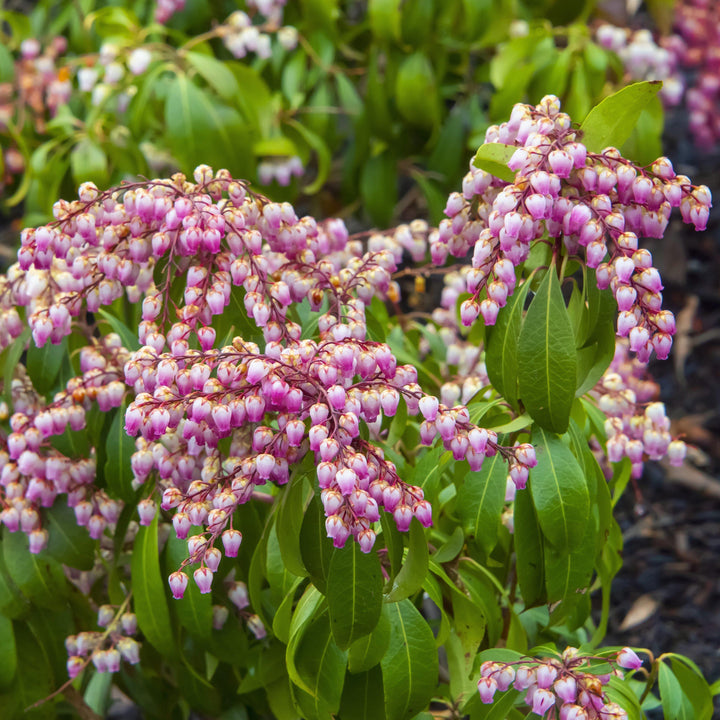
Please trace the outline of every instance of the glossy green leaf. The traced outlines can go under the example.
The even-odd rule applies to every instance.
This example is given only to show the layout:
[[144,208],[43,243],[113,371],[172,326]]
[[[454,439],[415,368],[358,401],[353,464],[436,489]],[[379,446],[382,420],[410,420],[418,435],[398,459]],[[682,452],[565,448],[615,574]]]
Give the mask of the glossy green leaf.
[[289,641],[289,635],[297,588],[303,583],[304,579],[299,577],[295,579],[291,588],[277,609],[273,618],[272,627],[274,636],[286,645]]
[[113,331],[119,335],[124,347],[131,352],[140,349],[140,344],[136,333],[130,330],[123,322],[103,308],[101,308],[95,313],[103,319],[100,321],[109,324]]
[[517,149],[515,146],[498,143],[486,143],[480,146],[473,159],[473,165],[487,172],[496,177],[509,182],[513,182],[515,178],[515,172],[510,169],[507,165],[512,156]]
[[390,624],[387,605],[383,604],[379,620],[377,624],[371,633],[354,641],[348,649],[348,668],[351,673],[358,673],[366,671],[379,663],[387,650],[390,639]]
[[368,15],[372,32],[379,39],[388,41],[398,39],[400,34],[401,11],[401,0],[369,0],[368,5]]
[[[188,566],[185,571],[189,576],[190,581],[182,599],[173,600],[171,607],[181,626],[188,630],[192,635],[205,639],[209,639],[212,629],[212,597],[211,593],[201,594],[192,577],[193,566]],[[171,532],[166,544],[165,557],[165,573],[169,574],[177,570],[181,564],[188,556],[187,542],[176,537],[175,533]],[[194,527],[189,531],[190,536],[201,532],[201,528]]]
[[316,716],[320,717],[327,713],[335,714],[339,709],[347,661],[347,653],[338,648],[332,635],[328,613],[325,612],[311,622],[297,648],[295,659],[297,670],[310,692]]
[[298,671],[295,658],[298,648],[311,621],[322,612],[325,600],[322,594],[313,586],[309,585],[299,600],[292,617],[289,633],[289,640],[286,651],[286,663],[289,676],[293,683],[311,695],[313,690],[305,682]]
[[436,125],[439,120],[439,112],[437,84],[432,64],[426,55],[421,52],[415,52],[403,60],[397,72],[395,84],[395,101],[399,112],[408,123],[426,128]]
[[340,717],[349,720],[385,720],[385,709],[383,699],[383,678],[381,668],[376,666],[358,674],[346,676],[341,700]]
[[592,522],[588,522],[585,532],[580,542],[559,550],[549,544],[544,545],[547,597],[548,602],[566,601],[564,611],[568,612],[573,606],[575,601],[580,597],[579,592],[587,590],[592,575],[595,558],[595,544],[596,530]]
[[67,597],[67,583],[61,565],[45,551],[39,554],[29,553],[27,536],[20,532],[10,533],[4,531],[1,544],[6,568],[9,577],[21,593],[35,604],[43,608],[54,609],[64,605]]
[[136,449],[134,439],[126,434],[124,426],[127,403],[126,401],[116,410],[106,440],[106,461],[104,469],[104,474],[109,493],[114,497],[130,502],[134,501],[135,493],[132,487],[132,481],[134,477],[131,464],[131,458]]
[[713,697],[710,686],[694,664],[686,658],[680,658],[673,656],[671,660],[671,668],[685,695],[689,700],[693,708],[693,717],[697,720],[710,720],[713,716]]
[[524,304],[531,283],[527,280],[509,299],[507,305],[499,311],[496,325],[486,327],[486,363],[488,375],[493,385],[514,409],[518,407],[518,343],[522,326]]
[[388,150],[381,154],[371,157],[366,161],[362,171],[360,182],[360,191],[364,208],[369,215],[372,221],[380,227],[387,227],[392,220],[397,200],[397,183],[396,160]]
[[60,563],[81,570],[90,570],[94,564],[97,542],[90,537],[86,528],[78,526],[74,511],[60,498],[44,515],[46,526],[49,532],[47,552]]
[[669,665],[664,662],[659,662],[658,680],[660,692],[660,698],[662,705],[665,718],[673,718],[673,720],[694,720],[696,716],[691,702],[684,692],[680,682]]
[[174,657],[177,651],[170,620],[170,616],[165,593],[165,583],[160,571],[158,536],[158,515],[156,514],[151,524],[140,528],[134,543],[131,564],[131,575],[133,591],[133,602],[139,628],[147,640],[162,654],[170,658]]
[[463,484],[458,492],[458,508],[465,532],[475,538],[486,554],[490,554],[497,542],[501,514],[504,503],[508,470],[507,465],[501,454],[497,453],[492,457],[486,458],[480,471],[467,473]]
[[[34,704],[50,695],[55,688],[53,675],[47,657],[37,639],[30,630],[28,626],[22,623],[15,623],[14,628],[18,665],[15,681],[11,690],[17,699],[20,712],[16,717],[31,720],[37,720],[55,717],[55,709],[51,703],[46,703],[30,711],[26,711]],[[3,714],[5,709],[3,705]]]
[[88,707],[102,717],[105,717],[110,704],[110,694],[113,683],[113,675],[110,673],[104,673],[96,672],[91,677],[84,694],[83,698]]
[[406,599],[387,606],[391,627],[389,647],[381,662],[387,720],[407,720],[425,708],[433,696],[438,680],[438,659],[432,632],[426,621],[411,602]]
[[385,598],[386,602],[394,603],[411,596],[421,589],[427,575],[429,558],[428,548],[423,527],[417,519],[413,517],[409,530],[407,555],[400,570],[394,579],[391,588]]
[[227,168],[236,176],[247,175],[251,165],[249,154],[249,130],[237,110],[221,103],[196,86],[183,74],[178,74],[170,83],[165,104],[166,139],[171,150],[181,163],[182,169],[190,174],[197,165],[204,163],[216,169]]
[[590,152],[600,153],[607,146],[621,147],[630,134],[642,111],[648,103],[660,90],[662,83],[658,81],[632,83],[605,99],[591,110],[581,124],[582,141]]
[[28,326],[12,343],[6,350],[7,354],[4,359],[3,385],[4,383],[3,394],[4,400],[10,407],[12,404],[11,392],[14,373],[29,342],[31,342],[31,330]]
[[104,187],[108,184],[109,178],[108,162],[107,157],[103,149],[97,141],[89,137],[83,137],[72,150],[70,154],[70,163],[73,179],[76,185],[89,181],[93,182],[99,187]]
[[553,432],[562,433],[567,430],[572,403],[575,395],[576,359],[574,334],[555,270],[552,265],[547,271],[527,312],[518,342],[519,374],[519,395],[527,411],[538,425]]
[[452,562],[462,550],[465,544],[465,534],[462,527],[457,526],[448,540],[435,551],[432,556],[434,561],[438,563]]
[[328,575],[331,558],[336,550],[331,539],[327,537],[325,525],[325,518],[319,493],[312,499],[304,515],[300,532],[300,548],[302,561],[314,585],[322,592],[326,592]]
[[514,545],[516,557],[516,569],[521,592],[527,608],[541,604],[545,598],[543,538],[529,491],[526,489],[517,493],[514,505]]
[[12,579],[9,574],[4,559],[4,554],[0,551],[0,613],[4,616],[12,619],[20,617],[26,614],[29,606]]
[[7,690],[10,686],[15,677],[18,662],[14,631],[12,620],[5,616],[0,614],[0,659],[0,692]]
[[353,542],[332,556],[327,582],[327,596],[331,628],[334,639],[340,649],[347,649],[355,640],[372,632],[379,620],[382,607],[382,574],[377,552],[363,553],[357,542]]
[[185,54],[185,59],[209,86],[213,88],[218,95],[226,100],[233,101],[240,93],[240,87],[234,74],[224,63],[211,55],[190,51]]
[[302,577],[308,574],[302,560],[300,541],[300,535],[304,514],[312,497],[312,490],[306,473],[297,472],[291,479],[284,489],[280,501],[276,529],[278,541],[283,560],[288,570],[295,575]]
[[61,343],[55,344],[48,342],[41,348],[37,348],[34,343],[30,343],[26,358],[26,368],[36,390],[46,396],[55,386],[64,358],[68,351],[68,340],[64,337]]
[[287,125],[295,130],[309,147],[316,154],[317,164],[317,174],[313,182],[303,188],[303,192],[308,195],[311,195],[318,192],[326,182],[329,174],[332,159],[330,150],[326,141],[323,137],[304,125],[294,120],[288,120]]
[[529,486],[539,522],[545,537],[560,551],[579,543],[583,538],[589,514],[589,493],[586,480],[581,467],[570,450],[558,437],[546,432],[541,428],[535,427],[532,434],[532,442],[537,452],[537,466],[531,470]]

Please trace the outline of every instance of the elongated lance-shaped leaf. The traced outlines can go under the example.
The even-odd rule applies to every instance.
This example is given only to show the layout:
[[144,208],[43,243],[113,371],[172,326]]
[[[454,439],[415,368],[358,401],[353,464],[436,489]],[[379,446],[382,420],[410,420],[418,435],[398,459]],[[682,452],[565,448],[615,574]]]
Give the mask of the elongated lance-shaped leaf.
[[135,442],[125,431],[124,426],[125,412],[127,408],[127,403],[123,403],[116,411],[105,442],[107,460],[105,464],[104,473],[108,488],[112,495],[127,502],[132,502],[135,494],[132,487],[133,473],[130,459],[135,451]]
[[356,675],[350,674],[346,676],[341,701],[340,716],[349,720],[385,720],[385,711],[383,699],[383,677],[380,667],[376,665],[367,670]]
[[334,554],[330,563],[327,585],[327,595],[331,630],[336,643],[342,649],[347,649],[355,640],[372,632],[379,620],[382,607],[382,576],[379,559],[376,552],[363,553],[357,543],[353,542],[339,552]]
[[165,583],[160,571],[158,537],[158,514],[156,514],[151,524],[140,528],[134,544],[131,565],[131,576],[133,591],[133,601],[139,627],[147,640],[162,654],[172,659],[176,653],[176,645],[171,625],[165,590]]
[[514,543],[516,558],[516,568],[520,589],[527,607],[531,607],[542,604],[546,596],[544,584],[544,565],[543,538],[530,494],[525,490],[517,493],[514,505]]
[[576,366],[577,362],[574,333],[555,270],[555,266],[551,264],[527,312],[520,335],[518,347],[519,365],[519,396],[527,411],[538,425],[553,432],[563,433],[567,430],[576,384]]
[[433,696],[438,678],[438,658],[432,631],[423,617],[409,600],[406,599],[388,606],[391,630],[389,647],[381,662],[385,699],[386,720],[407,720],[425,708]]
[[305,682],[305,686],[309,688],[315,715],[320,718],[327,713],[333,714],[338,713],[346,669],[347,653],[339,649],[334,641],[330,628],[330,623],[327,611],[325,611],[310,624],[298,646],[295,656],[295,661],[298,672]]
[[378,623],[371,633],[354,641],[348,650],[348,668],[351,673],[360,673],[368,670],[379,663],[388,648],[390,639],[390,624],[387,604],[383,604],[382,611]]
[[527,280],[511,297],[505,307],[500,310],[496,324],[486,328],[487,337],[486,346],[486,363],[488,376],[495,387],[500,393],[513,407],[517,409],[518,394],[518,344],[523,318],[523,310],[530,284]]
[[501,454],[497,453],[493,457],[486,459],[480,472],[468,472],[458,494],[458,507],[465,531],[474,537],[488,555],[493,549],[497,541],[501,514],[504,504],[506,488],[507,466]]
[[581,126],[582,141],[591,152],[600,152],[607,146],[620,147],[629,137],[642,111],[663,86],[659,80],[635,83],[623,88],[605,99],[588,113]]
[[559,438],[537,426],[532,431],[532,442],[537,451],[537,466],[531,470],[529,486],[540,526],[544,536],[557,549],[563,552],[580,542],[585,534],[590,509],[587,482],[582,469],[569,448]]
[[386,597],[386,602],[395,602],[411,596],[422,587],[428,570],[429,554],[423,527],[416,518],[413,518],[410,527],[408,543],[408,551],[401,569],[393,581],[392,586]]
[[478,150],[473,160],[473,165],[499,178],[508,182],[513,182],[515,178],[515,172],[510,169],[507,164],[514,153],[517,149],[515,146],[498,143],[484,143]]

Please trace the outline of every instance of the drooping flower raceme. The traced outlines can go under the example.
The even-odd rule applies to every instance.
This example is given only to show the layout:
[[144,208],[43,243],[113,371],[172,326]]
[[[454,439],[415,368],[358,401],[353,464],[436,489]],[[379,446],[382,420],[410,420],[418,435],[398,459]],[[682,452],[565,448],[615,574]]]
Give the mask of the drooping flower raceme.
[[[57,494],[65,491],[78,519],[96,537],[117,520],[121,504],[93,488],[94,460],[71,461],[46,440],[63,432],[68,423],[79,429],[94,401],[104,410],[126,403],[124,430],[137,440],[132,465],[136,488],[152,477],[148,495],[137,507],[141,524],[150,524],[156,511],[153,493],[157,485],[178,537],[187,538],[191,525],[204,527],[204,533],[188,538],[188,563],[200,563],[193,579],[207,593],[222,555],[236,556],[243,535],[233,524],[233,511],[269,481],[282,485],[307,454],[313,453],[317,481],[327,517],[326,528],[338,548],[352,535],[366,553],[373,546],[380,509],[391,512],[399,529],[406,531],[413,517],[428,526],[433,516],[420,488],[405,483],[380,447],[363,438],[361,429],[394,415],[401,401],[411,414],[423,413],[423,437],[427,443],[438,433],[446,448],[478,470],[485,456],[500,452],[514,467],[531,467],[535,456],[526,448],[501,448],[494,434],[472,425],[466,407],[447,405],[421,391],[414,366],[399,365],[389,346],[368,338],[364,308],[375,295],[396,298],[394,243],[416,243],[412,236],[386,240],[388,247],[369,251],[349,236],[342,222],[298,218],[291,205],[272,203],[222,172],[200,166],[192,183],[180,175],[100,193],[91,183],[81,186],[78,201],[55,203],[56,223],[24,232],[17,264],[1,282],[1,336],[7,345],[23,331],[16,306],[24,307],[36,346],[59,342],[78,327],[92,337],[92,315],[123,296],[142,306],[138,350],[130,351],[115,334],[92,340],[81,356],[81,372],[47,407],[39,397],[15,410],[3,475],[5,488],[3,520],[8,527],[42,534],[33,546],[37,552],[47,538],[35,506],[51,504]],[[316,314],[316,325],[300,325],[289,310],[303,303]],[[174,596],[181,596],[187,580],[180,571],[170,578]],[[230,314],[223,337],[218,337],[219,320]],[[236,324],[247,328],[246,338],[231,332]]]
[[583,257],[587,266],[595,270],[599,289],[610,287],[618,304],[617,334],[629,339],[630,349],[646,362],[654,351],[661,360],[668,357],[675,328],[674,316],[662,307],[662,283],[649,252],[638,247],[638,237],[662,237],[673,207],[679,207],[683,220],[699,230],[705,230],[711,205],[711,194],[706,186],[693,186],[686,176],[676,175],[668,158],[659,158],[647,169],[639,168],[621,156],[616,148],[607,148],[601,153],[588,152],[568,115],[561,112],[558,98],[548,95],[536,107],[516,104],[508,122],[488,128],[486,141],[517,146],[508,166],[517,174],[512,184],[473,167],[464,179],[462,193],[451,194],[445,211],[448,217],[430,238],[433,261],[441,265],[450,254],[460,258],[472,252],[472,270],[467,274],[466,289],[472,296],[461,305],[462,324],[471,325],[480,314],[487,326],[495,323],[499,309],[504,306],[516,285],[515,268],[527,258],[533,243],[547,237],[561,241],[570,253]]

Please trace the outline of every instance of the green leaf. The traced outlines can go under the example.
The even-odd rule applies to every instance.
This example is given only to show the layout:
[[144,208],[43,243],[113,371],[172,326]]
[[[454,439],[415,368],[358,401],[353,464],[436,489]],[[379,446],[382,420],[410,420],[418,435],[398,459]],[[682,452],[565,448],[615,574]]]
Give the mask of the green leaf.
[[15,677],[18,663],[16,644],[12,621],[7,617],[0,614],[0,657],[2,660],[0,663],[0,692],[8,689]]
[[171,81],[165,103],[165,118],[167,142],[172,152],[179,160],[184,171],[191,173],[196,166],[205,163],[216,169],[226,168],[236,176],[248,175],[253,164],[249,130],[238,111],[220,102],[196,86],[184,74],[179,74]]
[[520,588],[526,607],[530,607],[541,604],[545,598],[543,538],[529,491],[527,489],[518,492],[514,504],[514,544],[516,556],[516,569]]
[[76,185],[89,181],[93,182],[99,187],[106,187],[109,181],[108,161],[105,153],[97,141],[86,136],[77,143],[70,153],[70,163],[73,179]]
[[300,536],[304,515],[313,494],[308,482],[308,477],[306,473],[297,472],[285,487],[280,501],[276,528],[278,542],[284,563],[288,570],[295,575],[303,577],[308,574],[302,560],[300,540]]
[[332,540],[327,537],[322,504],[318,493],[313,498],[304,515],[300,532],[300,548],[302,561],[313,583],[321,592],[326,593],[327,581],[331,559],[335,550]]
[[693,720],[696,718],[693,707],[689,699],[683,691],[682,685],[671,669],[669,665],[664,662],[659,662],[659,681],[660,697],[665,718],[673,718],[673,720]]
[[465,534],[462,527],[457,526],[446,542],[433,553],[433,560],[438,563],[452,562],[462,550],[465,544]]
[[548,433],[539,427],[534,427],[531,440],[537,451],[537,466],[530,471],[529,486],[538,519],[544,535],[558,550],[563,551],[579,543],[583,538],[589,514],[589,494],[584,474],[573,454],[559,438]]
[[39,554],[29,553],[27,536],[20,532],[10,533],[4,530],[1,544],[6,568],[9,577],[22,594],[35,604],[46,609],[54,609],[64,606],[67,596],[67,582],[60,564],[45,551]]
[[615,676],[611,676],[609,684],[605,688],[607,694],[610,700],[618,703],[628,714],[628,720],[645,720],[645,715],[642,711],[637,698],[632,688],[628,686],[628,683]]
[[104,469],[104,473],[109,493],[114,497],[121,499],[126,502],[133,502],[135,495],[132,487],[133,473],[131,463],[131,458],[136,449],[134,439],[126,434],[124,427],[124,419],[128,403],[124,402],[121,407],[116,410],[106,440],[106,461]]
[[515,172],[510,169],[507,165],[517,148],[515,146],[498,143],[486,143],[480,146],[473,159],[473,165],[507,182],[513,182],[515,179]]
[[383,675],[380,667],[375,666],[361,673],[346,676],[341,700],[340,715],[344,720],[385,720],[385,709],[383,699]]
[[379,663],[387,650],[390,639],[390,623],[387,609],[389,605],[383,604],[378,623],[370,634],[360,638],[353,642],[348,649],[348,668],[351,673],[359,673],[368,670]]
[[110,693],[113,682],[113,678],[112,674],[105,672],[96,672],[92,676],[83,696],[85,702],[94,712],[105,718],[110,702]]
[[31,337],[31,330],[28,326],[23,331],[6,350],[7,354],[4,359],[4,363],[3,382],[4,382],[3,395],[5,402],[12,407],[12,397],[11,393],[14,374],[27,345]]
[[500,310],[496,324],[486,328],[486,363],[488,376],[494,386],[513,408],[518,409],[518,343],[522,326],[524,304],[531,283],[527,280],[511,297],[505,307]]
[[219,96],[226,100],[233,101],[240,93],[240,87],[233,73],[225,63],[210,55],[190,51],[186,53],[185,58],[192,67]]
[[528,309],[518,342],[519,369],[519,395],[527,411],[538,425],[553,432],[564,433],[567,429],[573,400],[575,395],[576,357],[574,333],[554,267],[550,266]]
[[662,83],[657,81],[635,83],[625,87],[605,99],[590,111],[581,126],[582,136],[582,141],[590,152],[600,153],[607,146],[621,147],[630,135],[642,111],[662,87]]
[[683,692],[690,702],[693,708],[692,717],[696,720],[711,720],[713,713],[713,703],[711,690],[708,684],[697,669],[687,664],[687,658],[679,659],[672,656],[671,663],[672,670],[681,687]]
[[26,368],[36,390],[46,396],[55,386],[64,358],[68,351],[68,342],[66,337],[58,344],[47,343],[41,348],[36,347],[34,343],[30,344],[27,353]]
[[327,596],[331,628],[334,639],[340,649],[345,650],[357,639],[370,634],[379,621],[382,607],[382,576],[379,559],[376,552],[363,553],[357,542],[352,542],[349,546],[334,554],[331,560],[327,582]]
[[136,333],[134,333],[120,320],[106,310],[101,308],[95,313],[100,316],[104,322],[110,325],[113,331],[119,335],[124,347],[131,352],[140,349],[140,344]]
[[63,564],[81,570],[89,570],[93,568],[97,543],[90,537],[86,528],[78,526],[74,512],[59,498],[44,515],[49,536],[47,551],[54,559]]
[[565,600],[563,612],[567,614],[574,606],[576,601],[581,597],[579,591],[586,591],[590,583],[595,559],[595,545],[596,529],[593,522],[588,522],[583,537],[579,543],[559,550],[549,544],[544,545],[547,597],[549,603]]
[[378,155],[371,157],[365,162],[360,179],[360,190],[363,206],[374,223],[380,227],[387,227],[392,219],[397,201],[397,182],[396,159],[389,150]]
[[386,41],[399,39],[400,34],[401,10],[401,0],[369,0],[368,7],[368,13],[371,29],[373,33],[378,39]]
[[297,671],[309,689],[316,715],[320,717],[326,713],[336,714],[339,709],[347,662],[347,654],[338,648],[331,634],[328,613],[324,612],[310,624],[298,646],[295,657]]
[[[206,640],[210,637],[212,629],[212,597],[211,593],[201,594],[192,577],[191,567],[187,566],[186,571],[190,576],[190,581],[182,599],[173,601],[172,608],[181,626],[185,628],[193,635]],[[186,541],[178,539],[172,531],[168,538],[165,553],[165,572],[169,574],[177,570],[183,561],[187,559],[188,553]],[[200,532],[201,528],[194,527],[188,532],[191,536]]]
[[427,623],[412,603],[408,599],[386,606],[391,626],[389,647],[381,662],[387,720],[407,720],[425,708],[433,696],[438,680],[438,659],[432,632]]
[[[26,718],[30,720],[36,720],[55,717],[55,711],[53,705],[48,703],[28,712],[23,712],[36,702],[48,696],[55,689],[52,671],[46,655],[37,639],[25,623],[15,623],[14,628],[18,665],[15,681],[12,691],[19,706],[19,712],[16,718]],[[5,711],[5,704],[3,703],[3,714]]]
[[324,138],[300,123],[294,120],[288,120],[287,125],[295,130],[310,148],[316,153],[317,161],[317,175],[313,182],[303,188],[303,192],[308,195],[312,195],[318,192],[326,182],[329,174],[332,159],[330,150]]
[[257,70],[247,64],[234,61],[230,61],[225,63],[232,71],[237,81],[240,93],[235,101],[244,118],[258,133],[263,132],[275,125],[275,113],[272,94],[269,88]]
[[466,533],[475,537],[486,554],[490,555],[497,542],[501,514],[504,504],[508,469],[505,461],[500,453],[496,453],[494,456],[485,460],[482,469],[478,472],[468,472],[458,494],[458,510]]
[[309,585],[298,602],[291,621],[289,633],[289,640],[286,650],[286,662],[288,674],[293,683],[311,695],[312,690],[305,682],[299,673],[296,664],[296,653],[310,622],[321,613],[325,598],[314,586]]
[[427,543],[423,527],[414,516],[409,529],[408,550],[407,555],[400,570],[394,579],[390,590],[385,597],[386,602],[395,603],[411,596],[421,589],[427,575],[429,559]]
[[421,52],[415,52],[403,60],[397,72],[395,84],[395,101],[399,112],[408,123],[426,128],[436,125],[439,120],[439,109],[437,84],[432,64],[426,55]]
[[157,513],[149,526],[140,527],[134,543],[131,564],[131,575],[134,607],[139,627],[146,639],[162,654],[169,658],[176,657],[177,649],[172,630],[163,581],[160,569],[158,535],[158,515]]

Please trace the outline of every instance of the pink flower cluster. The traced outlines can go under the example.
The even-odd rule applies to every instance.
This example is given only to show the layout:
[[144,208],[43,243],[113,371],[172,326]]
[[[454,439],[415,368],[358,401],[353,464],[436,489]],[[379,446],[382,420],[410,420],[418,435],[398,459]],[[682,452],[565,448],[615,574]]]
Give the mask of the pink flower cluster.
[[[437,433],[456,458],[478,470],[484,457],[501,451],[521,485],[534,461],[531,447],[500,448],[495,434],[473,426],[465,406],[449,407],[419,389],[415,367],[398,365],[389,345],[367,339],[365,308],[375,295],[398,299],[399,290],[391,275],[404,249],[424,255],[427,226],[403,226],[365,251],[361,242],[350,238],[342,222],[298,218],[290,204],[269,202],[226,174],[200,165],[190,183],[182,174],[101,193],[89,182],[80,187],[78,201],[55,203],[55,223],[23,232],[17,264],[0,284],[0,335],[8,344],[23,328],[15,306],[24,306],[36,346],[59,342],[75,328],[87,328],[88,315],[124,296],[142,306],[138,351],[129,353],[113,334],[83,350],[80,376],[49,407],[14,416],[6,474],[9,483],[25,473],[50,484],[54,492],[70,491],[78,520],[98,535],[106,526],[97,519],[109,503],[67,484],[57,487],[57,454],[43,439],[65,428],[54,416],[61,411],[79,418],[87,403],[97,400],[102,410],[120,405],[128,387],[133,393],[124,418],[127,434],[138,437],[132,463],[135,486],[158,479],[164,511],[173,510],[173,526],[179,538],[186,538],[192,525],[204,527],[204,532],[188,539],[188,563],[200,563],[193,576],[203,592],[208,592],[222,555],[236,556],[243,535],[232,524],[233,511],[268,481],[283,485],[307,452],[313,452],[328,534],[340,548],[351,535],[367,553],[373,546],[380,508],[392,513],[399,530],[406,530],[414,516],[427,527],[433,518],[421,488],[404,483],[381,449],[360,435],[364,423],[377,437],[384,417],[392,417],[402,401],[411,414],[423,413],[422,435],[429,444]],[[218,338],[215,318],[228,313],[231,301],[248,316],[251,336]],[[304,302],[316,313],[315,326],[301,327],[288,311]],[[139,502],[140,524],[150,524],[157,508],[151,497]],[[187,579],[180,571],[172,582],[176,596]],[[27,452],[28,428],[40,438]],[[20,485],[16,495],[25,497],[34,480]],[[3,520],[13,526],[16,513],[8,507]],[[95,475],[90,464],[84,484],[91,485]]]
[[[636,670],[642,663],[632,648],[624,648],[611,659],[583,656],[575,647],[568,647],[559,658],[530,658],[508,663],[489,661],[483,663],[478,688],[481,700],[486,704],[492,703],[496,692],[503,692],[512,687],[521,692],[525,692],[525,703],[532,708],[532,712],[549,720],[624,720],[629,716],[617,703],[609,701],[604,689],[613,674],[622,677],[621,668]],[[609,674],[600,675],[593,671],[593,664],[597,665],[599,661],[612,666]]]
[[466,289],[472,296],[461,304],[461,320],[468,327],[482,314],[485,324],[495,324],[498,312],[515,289],[515,267],[526,259],[533,243],[547,236],[555,243],[562,243],[571,254],[585,255],[586,266],[596,269],[598,288],[611,287],[619,306],[618,335],[629,338],[631,350],[647,361],[654,350],[659,358],[667,358],[675,329],[673,314],[662,310],[662,284],[649,252],[638,247],[638,236],[662,237],[674,206],[680,208],[683,220],[704,231],[711,206],[710,192],[706,186],[693,186],[686,176],[676,175],[668,158],[657,159],[649,169],[638,168],[622,157],[616,148],[606,148],[601,154],[588,152],[556,97],[547,95],[537,107],[516,104],[508,122],[488,128],[486,140],[518,147],[507,165],[517,173],[514,183],[504,182],[473,166],[463,180],[463,192],[451,194],[445,211],[448,216],[430,237],[433,262],[443,264],[449,254],[462,258],[472,249],[472,270],[467,274]]
[[140,660],[140,643],[131,636],[137,634],[137,619],[133,612],[117,611],[111,605],[102,605],[98,611],[98,624],[105,631],[84,632],[66,637],[65,645],[68,655],[67,668],[70,678],[74,678],[92,661],[97,672],[119,672],[122,659],[131,664],[137,664]]
[[697,145],[702,148],[713,148],[720,139],[720,6],[712,0],[679,0],[675,5],[675,15],[674,28],[677,34],[671,38],[672,48],[680,64],[697,71],[691,87],[686,92],[686,104],[689,111],[689,126]]
[[[645,29],[633,32],[628,29],[604,23],[595,28],[595,39],[601,46],[618,54],[623,64],[629,82],[646,80],[651,81],[659,80],[664,82],[659,94],[665,106],[676,106],[681,102],[684,90],[684,81],[678,69],[678,59],[675,52],[665,46],[667,39],[661,39],[660,44],[656,43],[651,32]],[[672,48],[673,42],[666,43]]]
[[[96,403],[103,413],[121,405],[126,391],[121,368],[127,355],[117,335],[109,334],[81,350],[80,363],[82,375],[69,380],[65,390],[57,393],[49,404],[37,394],[23,368],[13,382],[12,393],[14,412],[10,419],[11,433],[3,440],[0,454],[0,520],[10,532],[21,531],[29,536],[30,553],[40,553],[48,542],[48,531],[41,526],[41,509],[51,507],[59,494],[66,494],[68,506],[73,507],[78,525],[86,527],[91,537],[98,539],[107,528],[116,525],[123,504],[95,486],[96,473],[94,452],[89,458],[70,458],[51,446],[50,439],[68,430],[77,431],[85,428],[87,411]],[[25,278],[11,284],[17,298],[25,297],[26,284],[33,281],[30,273]],[[7,291],[8,287],[0,282],[0,289]]]
[[630,356],[627,341],[620,340],[617,344],[614,359],[601,380],[592,392],[600,410],[606,415],[605,430],[607,438],[606,457],[609,462],[617,462],[628,456],[632,464],[632,477],[637,478],[641,477],[644,459],[658,460],[666,456],[672,465],[681,465],[686,455],[687,449],[683,440],[674,440],[669,432],[670,422],[666,415],[663,403],[654,401],[660,391],[647,372],[646,364]]

